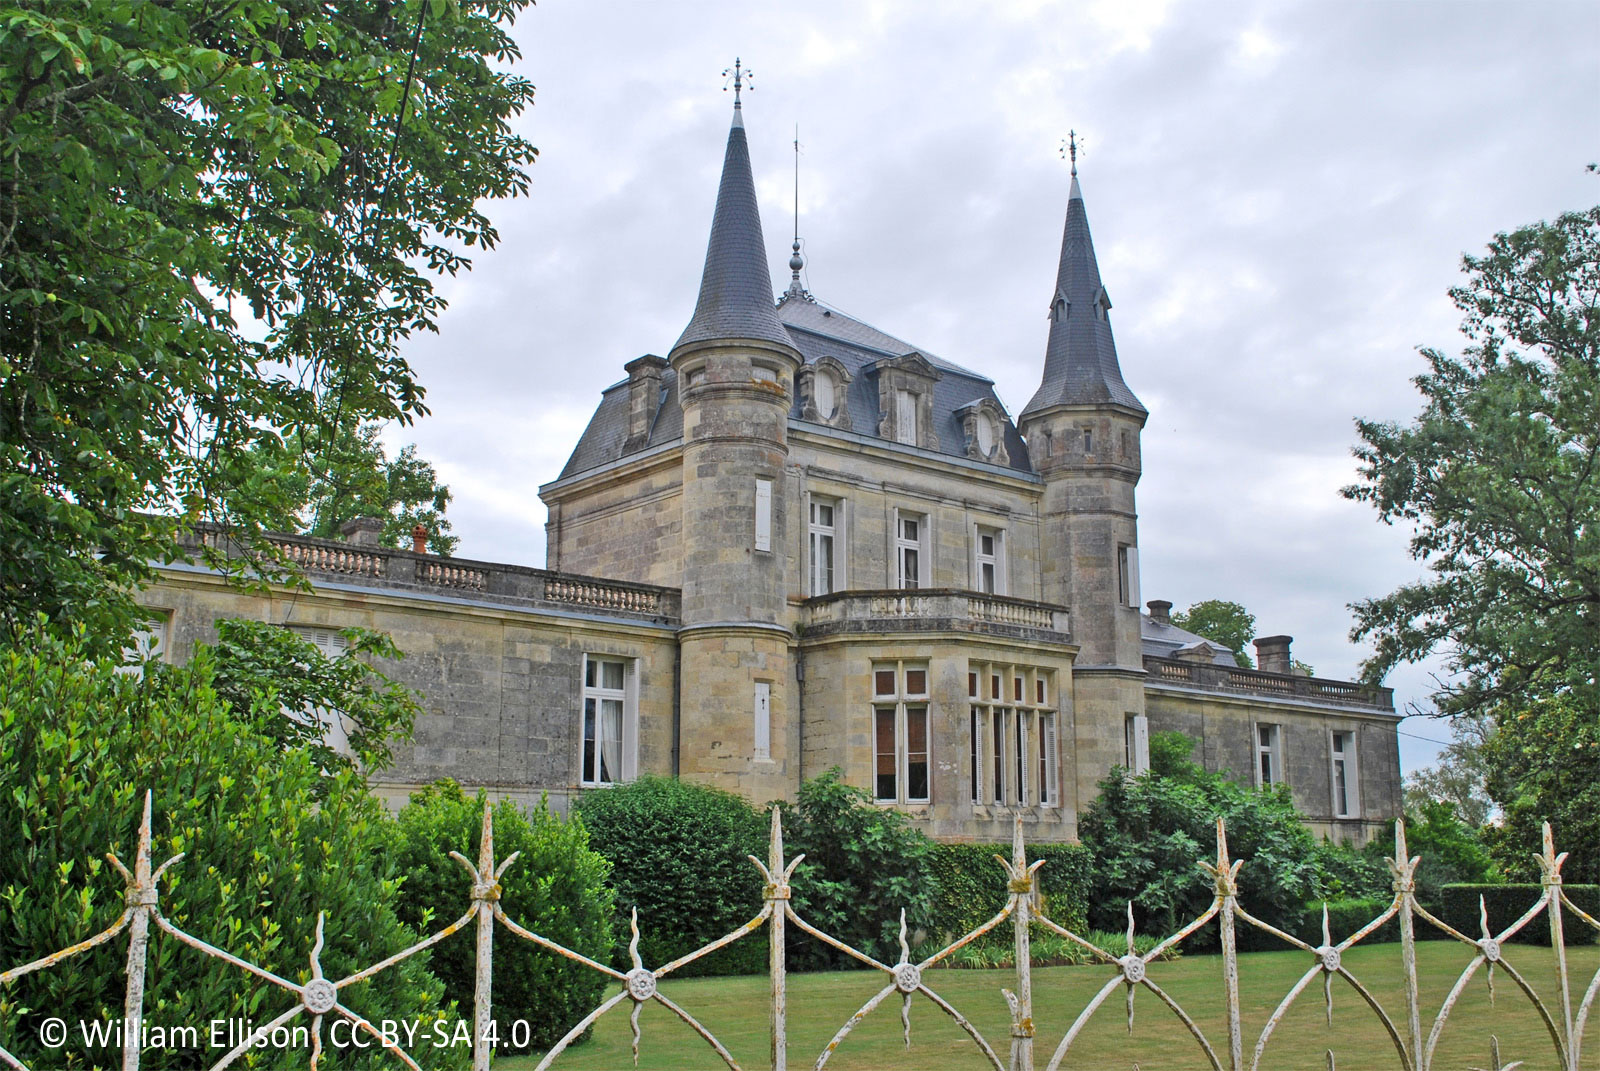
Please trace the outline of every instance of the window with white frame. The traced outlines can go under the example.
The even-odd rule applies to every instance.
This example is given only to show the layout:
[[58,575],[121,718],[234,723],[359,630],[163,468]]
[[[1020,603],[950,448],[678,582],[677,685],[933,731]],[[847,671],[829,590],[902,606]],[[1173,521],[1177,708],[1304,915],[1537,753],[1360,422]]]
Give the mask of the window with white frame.
[[1149,771],[1149,741],[1148,720],[1145,715],[1129,713],[1125,719],[1125,767],[1131,774],[1138,775]]
[[1283,782],[1280,752],[1280,728],[1277,724],[1260,723],[1256,724],[1257,782],[1260,787],[1269,787]]
[[580,783],[587,786],[609,785],[629,779],[632,765],[630,753],[635,735],[636,711],[633,663],[631,659],[586,655],[584,661],[582,702],[583,732]]
[[874,696],[872,710],[874,750],[873,798],[882,803],[927,803],[930,799],[930,737],[927,669],[924,664],[897,662],[876,664],[873,669]]
[[1333,812],[1335,817],[1357,817],[1359,813],[1359,789],[1355,734],[1349,731],[1333,731],[1331,735],[1331,779]]
[[[350,755],[349,726],[341,713],[320,708],[285,712],[308,726],[314,723],[321,725],[322,742],[340,755]],[[345,656],[349,651],[350,641],[340,630],[332,628],[295,626],[290,629],[302,639],[312,644],[327,659],[336,660]]]
[[166,655],[171,617],[169,613],[157,612],[144,619],[135,630],[128,646],[123,648],[123,664],[116,671],[126,675],[138,677],[143,675],[143,663],[150,661],[167,661]]
[[968,684],[970,715],[970,796],[973,802],[1001,806],[1058,806],[1060,801],[1057,717],[1052,705],[1052,673],[1035,667],[973,662],[969,667]]
[[1005,561],[1004,530],[980,525],[975,527],[974,546],[974,588],[983,593],[1005,595],[1007,591]]
[[895,587],[903,589],[913,589],[926,586],[928,564],[927,560],[928,522],[925,515],[896,510],[895,519]]
[[844,587],[844,570],[842,529],[844,517],[844,501],[839,499],[813,495],[809,499],[808,538],[808,593],[812,596],[826,595]]

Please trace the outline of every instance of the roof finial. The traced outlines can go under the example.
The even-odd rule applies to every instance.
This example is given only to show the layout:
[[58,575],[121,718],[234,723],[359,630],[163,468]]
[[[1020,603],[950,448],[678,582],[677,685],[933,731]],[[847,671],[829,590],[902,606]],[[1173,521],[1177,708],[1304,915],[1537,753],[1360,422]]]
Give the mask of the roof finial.
[[798,124],[796,124],[794,142],[794,237],[792,247],[792,255],[789,262],[792,274],[792,279],[789,293],[799,295],[804,293],[800,280],[800,273],[805,263],[801,251],[801,244],[798,229],[798,217],[799,199],[798,195],[799,165],[801,146],[798,140]]
[[735,110],[741,110],[740,92],[748,82],[753,91],[753,72],[747,69],[743,69],[741,59],[737,56],[734,68],[725,69],[722,73],[725,80],[724,91],[729,87],[725,81],[731,77],[731,82],[735,95]]
[[1071,177],[1077,178],[1076,160],[1080,141],[1081,140],[1074,130],[1069,130],[1069,138],[1062,142],[1061,154],[1063,158],[1071,158]]

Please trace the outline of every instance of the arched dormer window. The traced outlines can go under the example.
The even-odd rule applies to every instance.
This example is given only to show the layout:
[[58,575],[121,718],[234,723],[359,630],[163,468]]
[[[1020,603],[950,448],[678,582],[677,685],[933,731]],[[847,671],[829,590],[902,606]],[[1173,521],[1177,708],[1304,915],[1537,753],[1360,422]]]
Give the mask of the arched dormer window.
[[800,419],[835,427],[850,428],[848,408],[848,386],[853,378],[842,362],[831,356],[824,356],[802,368],[797,375],[797,386],[801,407]]
[[956,416],[961,420],[966,440],[966,453],[969,458],[1007,466],[1010,461],[1005,439],[1009,420],[1002,407],[990,397],[974,401],[956,410]]

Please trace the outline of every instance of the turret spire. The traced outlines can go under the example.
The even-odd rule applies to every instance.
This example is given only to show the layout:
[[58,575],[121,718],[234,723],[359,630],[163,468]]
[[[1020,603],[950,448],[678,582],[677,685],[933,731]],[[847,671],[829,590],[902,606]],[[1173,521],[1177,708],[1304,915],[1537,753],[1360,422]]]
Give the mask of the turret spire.
[[738,91],[749,86],[750,74],[738,61],[732,71],[735,103],[698,300],[692,319],[674,346],[674,351],[689,345],[716,339],[758,339],[792,349],[792,342],[776,315],[771,283]]
[[1059,405],[1115,404],[1144,414],[1146,410],[1122,379],[1109,320],[1110,301],[1100,277],[1076,170],[1078,138],[1074,131],[1066,147],[1072,159],[1072,179],[1055,291],[1050,302],[1050,329],[1044,370],[1040,387],[1021,413],[1022,417]]

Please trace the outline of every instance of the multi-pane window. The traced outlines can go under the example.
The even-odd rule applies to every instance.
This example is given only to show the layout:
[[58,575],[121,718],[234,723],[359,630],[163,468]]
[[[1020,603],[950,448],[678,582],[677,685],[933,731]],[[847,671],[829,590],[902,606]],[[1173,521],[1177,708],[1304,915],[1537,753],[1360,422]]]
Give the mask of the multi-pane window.
[[[318,708],[288,712],[293,717],[308,725],[315,723],[321,726],[322,743],[342,755],[350,755],[349,729],[341,712]],[[336,660],[346,655],[349,649],[349,640],[338,628],[292,627],[291,631],[314,646],[327,659]]]
[[925,665],[901,662],[875,664],[873,671],[874,697],[872,710],[874,750],[874,796],[880,803],[925,803],[930,801],[930,737],[927,669]]
[[629,679],[631,675],[631,661],[622,659],[586,655],[584,670],[583,705],[583,742],[581,783],[585,785],[608,785],[624,780],[623,763],[626,727],[630,714]]
[[1004,563],[1004,533],[1000,529],[978,526],[975,532],[974,556],[976,589],[981,592],[991,594],[1006,594]]
[[842,520],[843,504],[841,500],[812,496],[809,505],[808,550],[809,582],[809,594],[813,596],[828,594],[843,586],[835,581],[844,579],[838,573],[842,564],[838,559],[838,550],[841,544],[839,537],[839,525]]
[[1256,727],[1256,740],[1258,783],[1259,787],[1268,787],[1282,782],[1283,778],[1279,747],[1280,727],[1274,724],[1258,723]]
[[1331,777],[1333,810],[1336,817],[1356,817],[1359,807],[1356,751],[1354,733],[1346,731],[1336,731],[1331,734]]
[[913,589],[924,586],[927,534],[927,518],[922,515],[896,511],[895,540],[896,588]]
[[1060,802],[1057,715],[1051,704],[1052,676],[1047,670],[1021,666],[972,663],[968,676],[970,719],[970,796],[973,802],[1005,806],[1057,806]]

